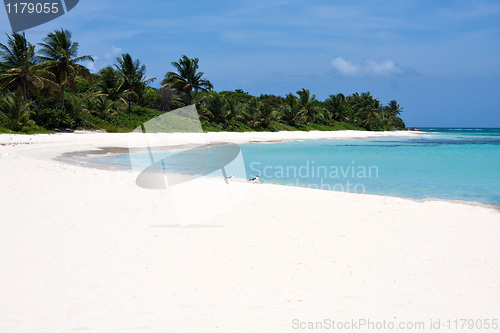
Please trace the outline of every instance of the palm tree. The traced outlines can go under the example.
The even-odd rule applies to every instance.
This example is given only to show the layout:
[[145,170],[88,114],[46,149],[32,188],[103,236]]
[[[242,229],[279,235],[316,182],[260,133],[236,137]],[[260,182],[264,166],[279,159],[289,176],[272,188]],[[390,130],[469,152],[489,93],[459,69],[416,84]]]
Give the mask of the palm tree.
[[0,63],[0,71],[4,72],[21,64],[27,61],[31,62],[35,62],[34,56],[35,50],[34,52],[35,47],[28,42],[25,37],[25,34],[14,33],[11,36],[7,35],[8,40],[6,45],[0,43],[0,58],[3,60]]
[[246,106],[244,110],[242,111],[241,116],[246,123],[251,127],[254,128],[260,125],[262,119],[262,115],[263,103],[255,97],[252,97],[249,102]]
[[361,116],[362,120],[362,125],[368,130],[377,130],[381,117],[382,107],[378,99],[374,99],[369,92],[367,93],[363,93],[357,97],[357,100],[355,104],[357,108],[357,113]]
[[231,122],[235,120],[241,112],[242,107],[242,103],[232,98],[228,97],[226,97],[228,112],[227,117],[229,122]]
[[77,76],[81,76],[91,83],[92,79],[90,72],[86,67],[77,63],[84,61],[94,61],[92,57],[88,55],[78,57],[78,42],[71,42],[71,33],[67,30],[62,30],[50,33],[43,39],[44,43],[39,44],[42,48],[39,53],[43,55],[38,58],[43,61],[43,63],[47,69],[51,71],[55,76],[55,81],[59,86],[61,98],[61,109],[64,110],[65,95],[64,92],[67,85],[74,91],[76,91],[76,85],[75,80]]
[[318,101],[316,99],[316,94],[311,95],[309,90],[303,88],[302,90],[298,91],[297,92],[297,93],[299,97],[299,101],[302,107],[305,111],[305,116],[307,117],[307,121],[310,122],[314,123],[319,115],[318,108],[313,104]]
[[123,77],[124,81],[124,85],[123,86],[128,106],[128,112],[131,113],[131,106],[132,98],[137,98],[143,93],[145,86],[151,82],[152,82],[157,78],[151,78],[147,79],[145,74],[146,72],[146,66],[140,63],[139,59],[133,60],[130,54],[122,54],[122,58],[116,57],[118,64],[114,66],[116,67]]
[[131,98],[139,96],[133,91],[126,89],[126,83],[124,78],[122,74],[117,70],[110,66],[108,66],[101,69],[96,76],[95,81],[95,87],[98,95],[103,95],[114,102],[115,102],[115,107],[120,101],[124,105],[128,106],[128,102]]
[[299,123],[305,118],[306,112],[300,103],[299,99],[295,96],[290,93],[285,96],[285,103],[280,109],[282,115],[282,119],[290,126],[294,126]]
[[123,93],[124,89],[124,85],[125,81],[120,73],[111,66],[108,66],[103,68],[98,72],[97,76],[94,80],[94,85],[97,91],[107,96],[110,100],[116,101],[120,99]]
[[106,119],[112,116],[116,116],[118,114],[112,111],[115,105],[115,102],[104,96],[100,95],[93,99],[87,99],[85,108],[84,106],[84,111],[96,115],[102,119]]
[[29,122],[29,115],[33,112],[30,111],[31,103],[24,101],[22,96],[17,95],[14,93],[10,93],[3,97],[0,101],[0,115],[7,120],[11,127],[13,131],[18,131],[21,126]]
[[219,94],[215,94],[209,96],[205,106],[201,108],[203,116],[208,120],[214,123],[223,125],[227,125],[232,117],[232,108],[234,108],[234,105],[230,104],[227,99]]
[[261,112],[261,116],[260,123],[264,128],[268,128],[273,121],[276,121],[280,119],[281,115],[281,114],[271,107],[271,105],[263,102],[262,105]]
[[390,114],[392,116],[399,116],[404,108],[399,105],[396,100],[391,100],[388,105],[387,110]]
[[83,99],[75,94],[71,94],[66,97],[66,101],[69,107],[69,112],[73,119],[75,125],[76,124],[80,121],[81,114],[83,110]]
[[382,107],[379,100],[374,98],[369,92],[364,92],[360,94],[356,93],[351,95],[346,98],[346,104],[352,111],[352,115],[350,116],[354,121],[350,122],[358,126],[362,126],[368,130],[377,130],[380,126],[380,118],[382,111]]
[[0,58],[3,62],[0,62],[0,88],[15,91],[22,91],[24,101],[28,101],[28,90],[42,89],[44,85],[49,85],[53,82],[49,80],[51,73],[44,69],[42,64],[36,64],[35,50],[35,46],[31,45],[26,39],[24,34],[15,33],[8,37],[8,41],[6,45],[0,43]]
[[355,113],[349,104],[352,99],[350,96],[347,99],[341,92],[336,95],[330,95],[328,99],[325,102],[329,117],[334,120],[345,122],[349,122],[353,124],[357,123]]
[[192,91],[194,90],[196,95],[197,91],[202,91],[206,92],[214,88],[210,81],[202,78],[204,72],[197,72],[199,65],[198,66],[199,58],[190,59],[185,55],[183,55],[178,62],[172,62],[172,65],[176,68],[177,72],[167,72],[161,83],[164,89],[175,89],[177,93],[184,92],[186,96],[186,105],[190,105],[192,101]]
[[382,108],[381,117],[381,122],[383,126],[381,126],[385,129],[395,130],[396,129],[403,129],[405,126],[402,120],[399,116],[403,109],[395,100],[391,100],[388,105]]

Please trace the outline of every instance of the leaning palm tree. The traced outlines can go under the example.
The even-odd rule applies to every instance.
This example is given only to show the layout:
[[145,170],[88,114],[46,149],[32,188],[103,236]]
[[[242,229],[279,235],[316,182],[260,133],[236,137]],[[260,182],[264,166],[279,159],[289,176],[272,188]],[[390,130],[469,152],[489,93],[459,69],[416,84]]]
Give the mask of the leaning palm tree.
[[404,128],[402,120],[399,116],[403,109],[395,100],[391,100],[387,106],[381,108],[382,111],[380,115],[380,122],[383,129],[387,130],[387,129],[391,130],[400,129]]
[[404,108],[399,105],[396,100],[391,100],[386,108],[390,115],[395,117],[400,115],[402,111]]
[[133,60],[130,54],[122,54],[122,58],[116,57],[118,64],[114,66],[116,67],[123,77],[124,81],[123,87],[127,102],[128,106],[128,112],[131,113],[131,107],[132,99],[137,99],[143,93],[145,86],[151,82],[152,82],[157,78],[146,78],[146,66],[140,63],[139,59]]
[[185,55],[183,55],[178,62],[172,62],[172,65],[176,68],[177,72],[167,72],[164,79],[161,83],[164,89],[175,89],[178,93],[185,92],[186,100],[186,105],[190,105],[192,101],[192,91],[194,90],[195,94],[199,91],[208,91],[214,88],[210,81],[202,78],[204,72],[197,72],[199,65],[198,66],[199,58],[190,59]]
[[75,80],[77,76],[81,76],[91,83],[92,79],[90,72],[85,66],[79,64],[79,62],[86,61],[94,61],[92,57],[88,55],[78,57],[78,49],[79,43],[71,41],[71,34],[68,30],[60,29],[62,30],[50,33],[43,39],[44,43],[38,44],[43,48],[38,52],[42,55],[39,58],[47,69],[53,73],[55,77],[55,81],[58,85],[61,98],[61,109],[64,110],[65,94],[65,89],[68,85],[74,91],[76,91],[76,85]]
[[24,34],[15,33],[8,37],[8,41],[6,45],[0,43],[0,89],[6,89],[12,91],[21,91],[23,95],[24,101],[28,101],[28,91],[35,91],[52,84],[51,78],[52,74],[44,69],[43,65],[37,64],[35,54],[35,46],[31,45],[26,39]]
[[20,126],[29,122],[29,115],[33,112],[30,111],[31,103],[24,101],[22,96],[17,95],[14,93],[9,93],[0,100],[0,117],[4,118],[11,126],[12,130],[17,131],[19,130]]

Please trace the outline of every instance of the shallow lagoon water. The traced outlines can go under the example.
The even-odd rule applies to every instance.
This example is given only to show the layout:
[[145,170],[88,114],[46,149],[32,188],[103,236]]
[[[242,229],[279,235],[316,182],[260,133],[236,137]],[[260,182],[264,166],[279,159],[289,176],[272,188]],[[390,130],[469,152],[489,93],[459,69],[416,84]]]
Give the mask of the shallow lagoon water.
[[[417,199],[434,198],[465,201],[491,205],[500,205],[500,129],[424,129],[423,134],[417,137],[392,137],[346,140],[312,140],[240,145],[247,174],[235,176],[252,178],[259,175],[263,182],[320,189],[404,197]],[[93,163],[127,166],[131,163],[127,154],[91,157]],[[178,165],[178,172],[193,172],[193,163]],[[167,158],[176,152],[163,152],[158,158]],[[144,153],[144,167],[148,166],[151,157]]]

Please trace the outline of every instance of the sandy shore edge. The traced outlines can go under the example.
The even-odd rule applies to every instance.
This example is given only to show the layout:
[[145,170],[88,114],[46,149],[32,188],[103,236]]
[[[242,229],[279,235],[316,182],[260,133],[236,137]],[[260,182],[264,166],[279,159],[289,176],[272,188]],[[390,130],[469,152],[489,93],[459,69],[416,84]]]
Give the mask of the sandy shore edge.
[[[339,139],[347,139],[377,137],[392,136],[409,136],[422,135],[422,133],[406,131],[381,132],[359,131],[312,131],[308,132],[300,131],[282,131],[280,132],[220,132],[198,133],[169,133],[147,134],[153,137],[163,138],[174,144],[185,144],[202,139],[210,143],[226,142],[239,143],[264,142],[273,142],[289,140]],[[110,145],[123,143],[133,139],[133,137],[139,137],[143,134],[131,133],[105,133],[82,131],[76,131],[72,133],[43,134],[31,135],[5,134],[0,134],[0,145],[5,146],[35,144],[54,144],[58,143],[65,144],[73,143],[80,144],[99,144],[106,143]]]

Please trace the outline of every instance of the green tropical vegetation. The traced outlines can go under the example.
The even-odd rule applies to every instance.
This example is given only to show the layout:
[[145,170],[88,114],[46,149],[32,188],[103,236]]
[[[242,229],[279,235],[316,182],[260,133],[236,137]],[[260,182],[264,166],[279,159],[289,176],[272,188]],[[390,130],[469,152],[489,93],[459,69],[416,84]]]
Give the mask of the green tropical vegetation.
[[129,132],[143,123],[166,112],[188,105],[196,104],[204,131],[252,131],[313,130],[402,130],[406,127],[400,116],[403,109],[394,99],[385,106],[368,92],[357,93],[347,96],[339,93],[330,95],[325,101],[318,100],[315,94],[304,88],[296,92],[281,96],[266,94],[255,96],[241,90],[217,92],[200,68],[198,58],[190,58],[184,55],[177,61],[172,62],[173,71],[167,71],[159,89],[149,86],[156,79],[147,77],[145,64],[126,53],[116,59],[116,63],[93,73],[83,64],[94,61],[90,55],[78,55],[79,43],[72,40],[70,31],[62,29],[48,34],[37,47],[28,42],[23,32],[7,35],[6,44],[0,43],[0,132],[15,133],[44,133],[53,131],[78,129],[103,130],[110,132]]
[[[185,96],[184,100],[186,105],[190,105],[192,102],[192,97],[196,97],[196,92],[201,91],[206,92],[214,88],[208,80],[200,78],[205,74],[202,72],[198,72],[199,64],[198,66],[199,59],[197,58],[191,59],[185,55],[177,62],[172,62],[172,65],[178,72],[167,72],[163,81],[164,89],[175,89],[177,93]],[[193,88],[194,90],[194,96],[193,93]]]
[[77,57],[78,51],[78,42],[71,42],[71,32],[62,29],[61,30],[50,33],[44,38],[44,43],[40,43],[41,49],[38,57],[41,61],[41,65],[49,71],[54,79],[52,81],[58,86],[55,95],[61,97],[61,110],[64,110],[65,104],[65,89],[69,86],[74,93],[77,89],[76,84],[76,77],[84,77],[90,84],[92,80],[90,72],[85,66],[78,64],[78,62],[87,61],[93,61],[92,57],[88,55]]

